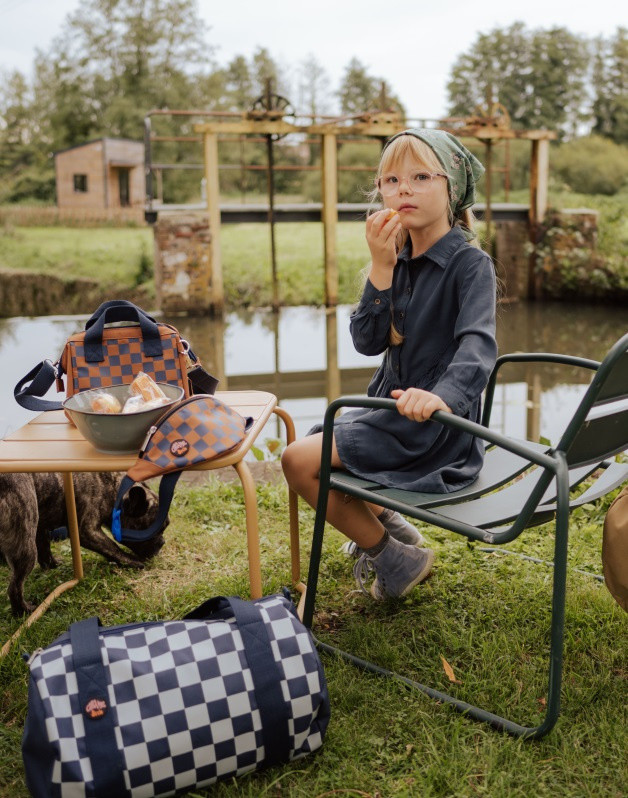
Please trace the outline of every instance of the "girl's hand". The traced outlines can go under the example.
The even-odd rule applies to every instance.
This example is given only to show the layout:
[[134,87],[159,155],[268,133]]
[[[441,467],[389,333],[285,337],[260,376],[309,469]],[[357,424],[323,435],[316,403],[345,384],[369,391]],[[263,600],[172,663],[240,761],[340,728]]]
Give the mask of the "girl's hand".
[[400,414],[405,416],[412,420],[422,422],[429,419],[436,410],[442,410],[446,412],[452,412],[448,405],[437,395],[424,390],[413,387],[405,390],[396,389],[391,392],[391,396],[397,400],[397,408]]
[[386,208],[376,212],[367,218],[366,225],[366,238],[371,254],[373,268],[392,271],[397,261],[397,255],[395,245],[396,237],[401,228],[398,213]]

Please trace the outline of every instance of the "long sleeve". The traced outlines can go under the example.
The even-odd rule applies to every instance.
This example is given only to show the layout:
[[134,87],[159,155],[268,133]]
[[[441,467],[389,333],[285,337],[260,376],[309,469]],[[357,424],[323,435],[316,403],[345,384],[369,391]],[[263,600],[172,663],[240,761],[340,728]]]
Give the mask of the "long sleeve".
[[355,348],[360,354],[369,355],[376,355],[385,351],[388,346],[391,317],[390,305],[391,305],[392,288],[381,291],[377,290],[368,279],[367,281],[360,302],[350,318],[350,330]]
[[448,366],[432,390],[458,415],[464,415],[485,388],[497,354],[495,335],[495,283],[494,270],[490,260],[486,257],[471,265],[458,275],[458,294],[459,312],[455,323],[454,334],[457,350]]

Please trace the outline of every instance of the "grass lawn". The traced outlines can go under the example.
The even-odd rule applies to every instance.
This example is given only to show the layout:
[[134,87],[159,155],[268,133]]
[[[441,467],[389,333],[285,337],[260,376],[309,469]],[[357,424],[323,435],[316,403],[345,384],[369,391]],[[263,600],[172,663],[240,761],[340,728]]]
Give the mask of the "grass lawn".
[[[210,791],[191,794],[212,797],[377,798],[488,796],[492,798],[624,796],[627,780],[627,618],[600,582],[570,569],[568,581],[563,708],[557,727],[541,742],[515,740],[465,718],[393,681],[361,672],[324,654],[333,714],[323,748],[316,754],[287,766],[221,783]],[[319,637],[392,668],[402,668],[415,679],[528,724],[539,722],[544,705],[551,570],[509,555],[486,553],[457,536],[426,528],[437,558],[433,576],[406,599],[379,604],[356,592],[350,564],[338,550],[342,537],[332,530],[326,535],[315,630]],[[244,511],[240,485],[212,480],[202,487],[178,483],[166,545],[155,561],[139,572],[117,568],[84,550],[85,580],[56,600],[44,617],[26,632],[0,666],[0,796],[27,798],[21,766],[20,742],[26,706],[27,670],[20,654],[48,644],[76,619],[97,614],[105,625],[179,617],[212,595],[248,594]],[[258,489],[265,593],[275,592],[289,580],[287,500],[283,485],[261,484]],[[579,508],[572,517],[569,566],[599,574],[602,523],[610,498],[602,506]],[[27,597],[39,600],[59,582],[72,577],[69,543],[54,544],[62,563],[54,572],[34,571],[27,581]],[[552,558],[552,526],[548,525],[525,533],[512,547],[547,560]],[[19,623],[10,618],[7,595],[8,567],[0,567],[0,639],[6,640]],[[302,563],[305,569],[314,513],[301,506]],[[449,684],[441,657],[451,665],[459,684]]]
[[[22,270],[68,277],[85,277],[94,279],[106,286],[131,287],[136,285],[143,258],[153,260],[153,234],[150,228],[69,228],[53,227],[0,228],[0,269]],[[229,306],[269,306],[272,301],[269,227],[264,224],[223,225],[221,239],[226,300]],[[287,305],[322,304],[324,299],[323,235],[321,223],[279,223],[276,229],[277,260],[282,303]],[[338,230],[340,301],[345,304],[355,301],[360,291],[360,273],[369,260],[362,223],[341,223]]]
[[[93,278],[105,287],[134,287],[141,278],[142,267],[150,269],[153,261],[153,234],[150,228],[106,227],[102,228],[26,227],[0,227],[0,269],[26,270],[69,277]],[[270,231],[265,223],[222,225],[221,238],[225,295],[228,307],[267,306],[272,303],[270,248]],[[277,267],[281,303],[285,305],[324,304],[323,232],[322,223],[277,223],[276,228]],[[598,197],[555,193],[550,196],[550,203],[557,207],[592,207],[600,212],[599,250],[620,274],[626,274],[626,253],[628,245],[628,223],[621,194],[616,197]],[[338,225],[337,240],[340,304],[352,304],[360,296],[362,273],[369,260],[363,222],[343,222]],[[527,202],[526,192],[519,192],[510,198],[512,202]]]

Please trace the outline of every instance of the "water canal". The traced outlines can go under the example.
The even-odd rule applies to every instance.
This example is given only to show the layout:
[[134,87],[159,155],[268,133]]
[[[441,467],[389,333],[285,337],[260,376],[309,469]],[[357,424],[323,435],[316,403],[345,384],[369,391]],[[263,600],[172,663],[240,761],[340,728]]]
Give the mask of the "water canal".
[[[348,330],[350,306],[341,306],[334,310],[309,307],[286,307],[277,314],[262,310],[229,313],[223,320],[183,317],[168,319],[187,338],[207,369],[221,378],[219,389],[263,389],[273,392],[294,419],[298,438],[320,420],[329,399],[340,395],[364,393],[370,377],[380,358],[363,357],[354,351]],[[628,328],[628,313],[625,308],[616,307],[520,302],[500,307],[497,334],[500,354],[515,351],[548,351],[574,354],[600,360],[609,348]],[[540,435],[554,442],[585,389],[590,376],[565,367],[545,366],[534,375],[524,366],[512,365],[503,370],[503,381],[497,392],[491,426],[510,435],[538,439]],[[13,397],[13,385],[43,358],[58,359],[67,336],[82,328],[87,317],[79,316],[0,319],[0,438],[32,418],[34,414],[18,406]],[[282,429],[272,420],[258,440],[280,437]],[[48,398],[58,398],[52,390]]]

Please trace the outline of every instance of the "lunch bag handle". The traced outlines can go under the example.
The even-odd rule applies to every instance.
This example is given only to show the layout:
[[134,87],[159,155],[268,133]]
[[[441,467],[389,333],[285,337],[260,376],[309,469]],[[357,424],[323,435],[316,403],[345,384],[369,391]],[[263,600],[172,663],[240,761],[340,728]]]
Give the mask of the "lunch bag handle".
[[86,331],[84,341],[85,358],[87,362],[104,362],[104,353],[102,343],[105,323],[134,321],[139,323],[143,341],[143,350],[145,355],[151,357],[160,357],[164,354],[159,329],[156,322],[144,313],[136,306],[130,303],[126,305],[111,305],[104,309],[96,318],[92,317],[86,326]]
[[[137,311],[153,322],[157,321],[154,317],[138,306],[128,300],[120,299],[104,301],[93,313],[89,320],[85,323],[85,329],[89,329],[98,319],[104,312],[110,308],[121,308],[121,309],[130,307],[138,309]],[[120,318],[119,321],[129,320],[124,318]]]

